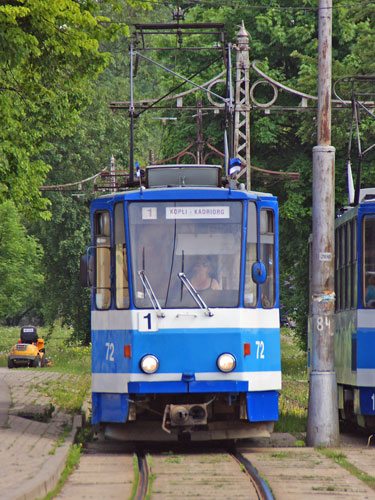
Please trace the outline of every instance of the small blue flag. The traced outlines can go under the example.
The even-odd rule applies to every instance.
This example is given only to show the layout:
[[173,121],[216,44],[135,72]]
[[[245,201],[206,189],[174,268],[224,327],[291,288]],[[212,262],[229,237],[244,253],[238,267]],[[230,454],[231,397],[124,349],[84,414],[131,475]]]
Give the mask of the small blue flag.
[[141,175],[140,167],[138,161],[135,162],[136,170],[136,176],[138,179]]
[[237,158],[231,158],[229,164],[229,174],[232,175],[235,173],[240,171],[241,169],[241,160],[240,160]]

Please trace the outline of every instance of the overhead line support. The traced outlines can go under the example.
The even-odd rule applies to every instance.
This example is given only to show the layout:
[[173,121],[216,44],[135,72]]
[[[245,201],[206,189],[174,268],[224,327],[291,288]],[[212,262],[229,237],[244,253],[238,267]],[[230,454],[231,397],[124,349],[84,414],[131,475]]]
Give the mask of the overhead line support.
[[334,334],[335,330],[334,319],[335,296],[334,289],[334,224],[335,214],[334,210],[335,190],[335,149],[331,144],[331,80],[332,38],[332,0],[319,0],[318,96],[317,133],[318,145],[313,148],[313,210],[312,275],[312,343],[311,362],[312,370],[310,374],[308,415],[307,426],[307,445],[312,446],[336,446],[339,442],[339,436],[336,375],[334,368]]

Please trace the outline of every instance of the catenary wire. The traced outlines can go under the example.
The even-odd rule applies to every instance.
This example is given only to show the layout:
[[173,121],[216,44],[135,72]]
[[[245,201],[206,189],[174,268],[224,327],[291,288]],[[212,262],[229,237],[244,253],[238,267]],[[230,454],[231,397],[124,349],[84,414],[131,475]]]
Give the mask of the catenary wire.
[[[363,2],[339,5],[329,7],[325,7],[297,6],[299,7],[291,6],[272,6],[252,5],[248,5],[245,0],[232,0],[229,2],[222,0],[208,1],[210,0],[191,0],[191,7],[200,6],[216,7],[218,5],[232,7],[243,7],[249,9],[273,11],[271,10],[288,11],[315,11],[331,9],[333,10],[344,9],[355,9],[369,5],[375,5],[375,0],[368,0]],[[162,0],[138,0],[139,3],[162,5],[166,6],[166,4],[178,7],[181,2],[177,1],[166,2]]]

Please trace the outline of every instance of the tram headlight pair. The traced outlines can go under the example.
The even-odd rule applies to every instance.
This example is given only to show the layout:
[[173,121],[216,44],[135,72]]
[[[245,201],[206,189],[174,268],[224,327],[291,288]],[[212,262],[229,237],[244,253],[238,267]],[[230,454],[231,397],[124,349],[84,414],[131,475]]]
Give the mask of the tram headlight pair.
[[[233,355],[229,353],[223,353],[218,357],[217,362],[218,369],[223,372],[226,373],[233,371],[236,365],[236,361]],[[143,372],[147,374],[151,374],[156,372],[159,367],[159,361],[157,357],[153,355],[144,355],[140,362],[140,367]]]
[[147,374],[151,374],[156,372],[159,367],[159,361],[157,357],[153,355],[144,355],[140,361],[140,367],[143,372]]
[[233,355],[229,353],[223,353],[218,357],[217,362],[217,366],[220,371],[227,373],[233,371],[236,365],[236,361]]

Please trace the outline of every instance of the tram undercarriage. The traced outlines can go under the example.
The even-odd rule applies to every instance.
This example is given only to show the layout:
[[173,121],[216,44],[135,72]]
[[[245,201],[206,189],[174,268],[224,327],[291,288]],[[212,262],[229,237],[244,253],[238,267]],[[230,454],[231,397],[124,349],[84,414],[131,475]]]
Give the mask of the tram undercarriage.
[[230,395],[198,394],[194,395],[168,394],[166,395],[150,395],[143,397],[130,396],[128,420],[125,424],[110,423],[104,424],[104,434],[106,438],[130,441],[194,441],[240,439],[244,439],[252,437],[269,437],[273,430],[274,421],[248,422],[246,394]]

